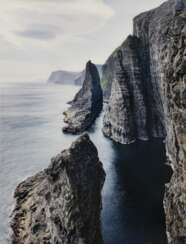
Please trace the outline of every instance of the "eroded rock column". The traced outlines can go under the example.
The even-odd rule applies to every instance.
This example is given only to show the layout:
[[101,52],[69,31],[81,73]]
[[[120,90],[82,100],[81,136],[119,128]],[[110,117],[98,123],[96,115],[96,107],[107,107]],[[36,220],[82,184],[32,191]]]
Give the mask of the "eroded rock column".
[[63,128],[63,132],[67,133],[78,134],[83,132],[87,129],[90,128],[93,123],[100,113],[102,109],[103,101],[103,97],[99,74],[97,69],[95,65],[89,61],[86,66],[86,70],[85,79],[82,87],[75,97],[71,103],[71,107],[65,112],[64,113],[64,121],[68,125]]

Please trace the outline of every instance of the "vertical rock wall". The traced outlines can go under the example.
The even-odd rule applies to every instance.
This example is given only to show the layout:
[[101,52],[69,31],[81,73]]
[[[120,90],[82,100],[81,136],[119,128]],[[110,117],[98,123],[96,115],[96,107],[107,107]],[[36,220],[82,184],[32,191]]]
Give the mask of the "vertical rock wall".
[[[112,86],[111,93],[108,104],[106,108],[103,124],[103,133],[115,141],[125,144],[132,143],[137,139],[144,140],[148,140],[153,137],[158,138],[165,138],[166,134],[165,129],[163,107],[158,88],[155,84],[152,84],[148,66],[148,52],[144,53],[145,48],[142,40],[135,36],[129,36],[123,44],[114,53],[112,59],[113,66],[112,68],[113,72],[112,77]],[[158,99],[155,99],[157,95]]]
[[[179,244],[186,243],[186,1],[182,0],[170,0],[154,10],[143,14],[135,18],[134,23],[134,34],[140,38],[144,44],[144,47],[149,50],[150,72],[153,84],[157,86],[160,93],[164,109],[165,118],[167,133],[167,153],[169,161],[173,168],[174,173],[170,183],[167,187],[165,199],[165,206],[167,221],[167,228],[170,244]],[[158,100],[159,96],[157,93],[156,100]]]
[[[166,143],[168,160],[174,171],[171,181],[167,186],[165,200],[165,205],[167,224],[167,231],[170,244],[186,244],[186,0],[169,0],[157,8],[141,14],[134,19],[134,36],[127,39],[109,58],[103,68],[103,76],[107,79],[108,87],[112,85],[111,93],[105,114],[103,131],[105,135],[120,143],[128,143],[132,142],[136,139],[147,139],[151,137],[165,137],[165,127],[167,132]],[[118,65],[118,52],[122,53],[122,64]],[[109,90],[107,94],[109,98]],[[118,66],[120,70],[118,73]]]

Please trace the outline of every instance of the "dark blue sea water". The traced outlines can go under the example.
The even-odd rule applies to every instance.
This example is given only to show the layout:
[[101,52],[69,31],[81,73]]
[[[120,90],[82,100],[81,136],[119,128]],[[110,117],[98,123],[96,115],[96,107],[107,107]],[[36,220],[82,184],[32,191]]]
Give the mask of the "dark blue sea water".
[[[48,166],[50,159],[62,150],[66,148],[75,140],[76,136],[69,135],[65,135],[60,131],[63,125],[62,118],[62,113],[68,106],[66,103],[71,100],[79,87],[70,86],[50,85],[32,83],[34,84],[19,83],[21,84],[0,84],[0,244],[7,244],[9,237],[9,217],[14,204],[13,193],[16,186],[19,182]],[[164,189],[163,182],[162,167],[164,160],[164,146],[162,142],[157,140],[149,142],[138,142],[132,145],[121,146],[113,143],[102,135],[101,129],[102,125],[102,113],[94,125],[89,131],[90,137],[96,145],[99,151],[99,156],[104,166],[107,176],[103,191],[103,204],[102,219],[103,233],[105,244],[166,244],[164,221],[164,215],[162,203]]]

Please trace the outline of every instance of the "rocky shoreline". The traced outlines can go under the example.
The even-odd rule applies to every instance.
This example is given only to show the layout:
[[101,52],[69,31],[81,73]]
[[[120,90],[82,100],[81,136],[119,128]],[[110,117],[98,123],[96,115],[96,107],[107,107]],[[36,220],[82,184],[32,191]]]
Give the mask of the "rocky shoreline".
[[[70,107],[64,114],[64,121],[68,125],[62,129],[64,133],[79,134],[90,128],[102,110],[103,100],[108,100],[103,121],[103,134],[119,144],[129,144],[139,140],[148,140],[154,138],[160,138],[166,142],[167,163],[166,167],[168,172],[164,203],[166,214],[166,225],[169,244],[186,244],[186,238],[186,116],[186,0],[169,0],[157,8],[141,14],[133,19],[133,35],[128,37],[121,46],[116,49],[108,59],[103,67],[103,77],[106,85],[102,91],[99,74],[95,65],[89,61],[86,66],[85,80],[82,87],[73,100]],[[70,244],[103,244],[100,221],[101,203],[101,190],[103,186],[105,175],[102,165],[99,160],[97,150],[87,135],[83,135],[73,144],[69,150],[64,151],[52,160],[51,164],[47,169],[28,179],[19,185],[15,192],[16,204],[13,214],[11,226],[13,231],[12,243],[17,244],[63,243]],[[168,184],[172,172],[173,168],[173,176]]]

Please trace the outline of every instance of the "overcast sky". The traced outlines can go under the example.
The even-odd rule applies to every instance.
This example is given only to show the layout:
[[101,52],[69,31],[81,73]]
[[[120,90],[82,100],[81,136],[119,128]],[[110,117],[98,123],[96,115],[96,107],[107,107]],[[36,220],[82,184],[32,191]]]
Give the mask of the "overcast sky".
[[103,63],[116,47],[125,39],[127,35],[132,33],[132,18],[139,13],[150,9],[156,7],[165,0],[0,0],[0,82],[17,81],[36,81],[47,79],[51,71],[60,69],[78,71],[83,69],[87,60],[91,59],[95,63]]

